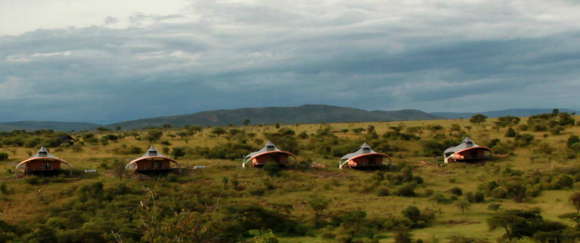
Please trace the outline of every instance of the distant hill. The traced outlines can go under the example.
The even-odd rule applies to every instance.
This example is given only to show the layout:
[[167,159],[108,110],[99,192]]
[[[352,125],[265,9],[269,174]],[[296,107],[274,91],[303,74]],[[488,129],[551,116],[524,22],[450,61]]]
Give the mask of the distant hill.
[[[362,122],[393,121],[420,120],[468,118],[478,113],[468,113],[440,112],[428,113],[418,110],[412,110],[382,111],[378,110],[372,111],[347,107],[324,105],[305,105],[294,107],[271,107],[205,111],[191,114],[159,117],[127,121],[106,125],[78,122],[29,121],[7,122],[0,123],[0,131],[21,130],[31,130],[50,129],[60,131],[71,131],[92,130],[103,126],[113,129],[119,127],[123,129],[137,129],[149,127],[159,127],[167,124],[177,127],[188,125],[210,126],[237,125],[243,124],[247,119],[252,124],[271,124],[278,123],[285,124],[308,123]],[[553,109],[510,109],[496,111],[480,112],[488,117],[513,116],[529,116],[544,113],[551,113]],[[561,109],[562,112],[577,112],[569,109]]]
[[91,130],[95,129],[101,125],[91,123],[73,122],[65,122],[43,121],[18,121],[16,122],[6,122],[0,123],[0,131],[23,130],[33,131],[34,130],[49,129],[59,131],[72,131]]
[[240,109],[208,111],[185,115],[168,116],[144,119],[123,122],[107,125],[112,128],[119,127],[126,129],[136,129],[148,127],[157,127],[165,124],[169,124],[173,126],[198,125],[207,126],[214,126],[234,124],[235,125],[243,124],[245,120],[249,120],[251,124],[267,124],[280,123],[284,124],[305,123],[355,122],[388,121],[413,120],[427,120],[436,119],[439,117],[417,110],[379,111],[371,111],[353,108],[324,105],[304,105],[296,107],[280,107],[246,108]]
[[[471,113],[467,112],[434,112],[429,114],[439,117],[443,117],[452,119],[463,118],[468,118],[476,114],[483,114],[491,118],[505,116],[515,116],[522,117],[529,116],[546,113],[551,113],[553,109],[505,109],[507,110],[502,110],[482,112],[475,112]],[[560,109],[561,112],[578,113],[577,111],[569,109]]]

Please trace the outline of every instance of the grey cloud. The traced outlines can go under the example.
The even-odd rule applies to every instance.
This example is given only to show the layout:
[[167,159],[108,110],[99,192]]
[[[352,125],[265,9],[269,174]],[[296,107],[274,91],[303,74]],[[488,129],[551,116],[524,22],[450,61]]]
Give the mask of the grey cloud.
[[[482,5],[439,3],[445,6],[430,12],[428,8],[400,5],[401,13],[384,13],[389,8],[364,1],[319,9],[305,1],[297,1],[296,6],[282,1],[278,8],[271,3],[249,4],[197,3],[180,15],[161,16],[138,14],[132,18],[135,25],[124,29],[115,29],[103,26],[35,31],[18,36],[0,38],[0,90],[0,120],[48,119],[53,120],[82,120],[106,122],[160,115],[178,114],[210,109],[314,103],[345,105],[371,109],[416,108],[430,110],[480,110],[505,108],[507,104],[530,106],[544,106],[547,101],[534,99],[539,94],[560,94],[551,105],[577,105],[565,99],[577,88],[580,60],[579,29],[563,25],[557,31],[547,28],[555,24],[519,15],[515,8],[493,9],[502,5],[496,0],[481,11],[482,16],[468,17]],[[539,24],[539,31],[519,31],[521,27]]]

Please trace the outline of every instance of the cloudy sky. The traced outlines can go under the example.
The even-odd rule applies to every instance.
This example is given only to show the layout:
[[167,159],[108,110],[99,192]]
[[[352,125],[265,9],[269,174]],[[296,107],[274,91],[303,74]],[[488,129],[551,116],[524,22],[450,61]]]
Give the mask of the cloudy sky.
[[580,0],[343,0],[197,0],[146,0],[0,0],[0,121],[41,120],[108,122],[163,115],[179,114],[214,109],[265,106],[284,106],[308,104],[327,104],[386,110],[410,108],[432,111],[480,111],[511,108],[580,108]]

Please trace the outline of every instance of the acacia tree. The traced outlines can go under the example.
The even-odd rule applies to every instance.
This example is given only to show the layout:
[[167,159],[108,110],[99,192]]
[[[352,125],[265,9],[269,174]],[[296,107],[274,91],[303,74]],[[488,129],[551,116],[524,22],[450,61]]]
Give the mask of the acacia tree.
[[487,120],[487,116],[486,116],[482,114],[475,114],[477,115],[473,115],[470,119],[470,122],[475,124],[479,124],[483,123]]

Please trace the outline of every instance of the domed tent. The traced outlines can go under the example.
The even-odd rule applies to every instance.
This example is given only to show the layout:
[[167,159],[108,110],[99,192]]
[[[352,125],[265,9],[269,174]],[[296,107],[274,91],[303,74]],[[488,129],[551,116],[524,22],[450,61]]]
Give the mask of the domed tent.
[[16,170],[18,171],[23,169],[24,175],[54,175],[58,174],[62,171],[60,166],[63,164],[69,167],[72,167],[68,162],[53,155],[49,153],[45,147],[41,147],[37,153],[31,157],[21,162],[16,165]]
[[178,166],[178,162],[160,153],[152,146],[151,146],[144,155],[130,162],[126,165],[126,169],[133,170],[138,173],[149,174],[153,174],[170,172],[174,169],[171,164]]
[[364,143],[356,152],[348,154],[342,157],[339,163],[339,168],[341,169],[345,167],[352,168],[371,168],[378,167],[382,166],[385,158],[389,158],[389,156],[383,153],[380,153],[373,150],[370,145]]
[[449,148],[444,151],[444,163],[455,162],[467,162],[480,161],[485,160],[490,158],[492,150],[488,147],[477,145],[473,140],[468,137],[466,137],[461,144]]
[[261,149],[255,152],[249,154],[245,157],[241,167],[246,167],[249,162],[252,167],[261,167],[268,163],[277,163],[281,165],[286,165],[288,162],[290,157],[295,157],[295,155],[289,152],[281,150],[274,144],[271,142],[267,142],[265,146]]

